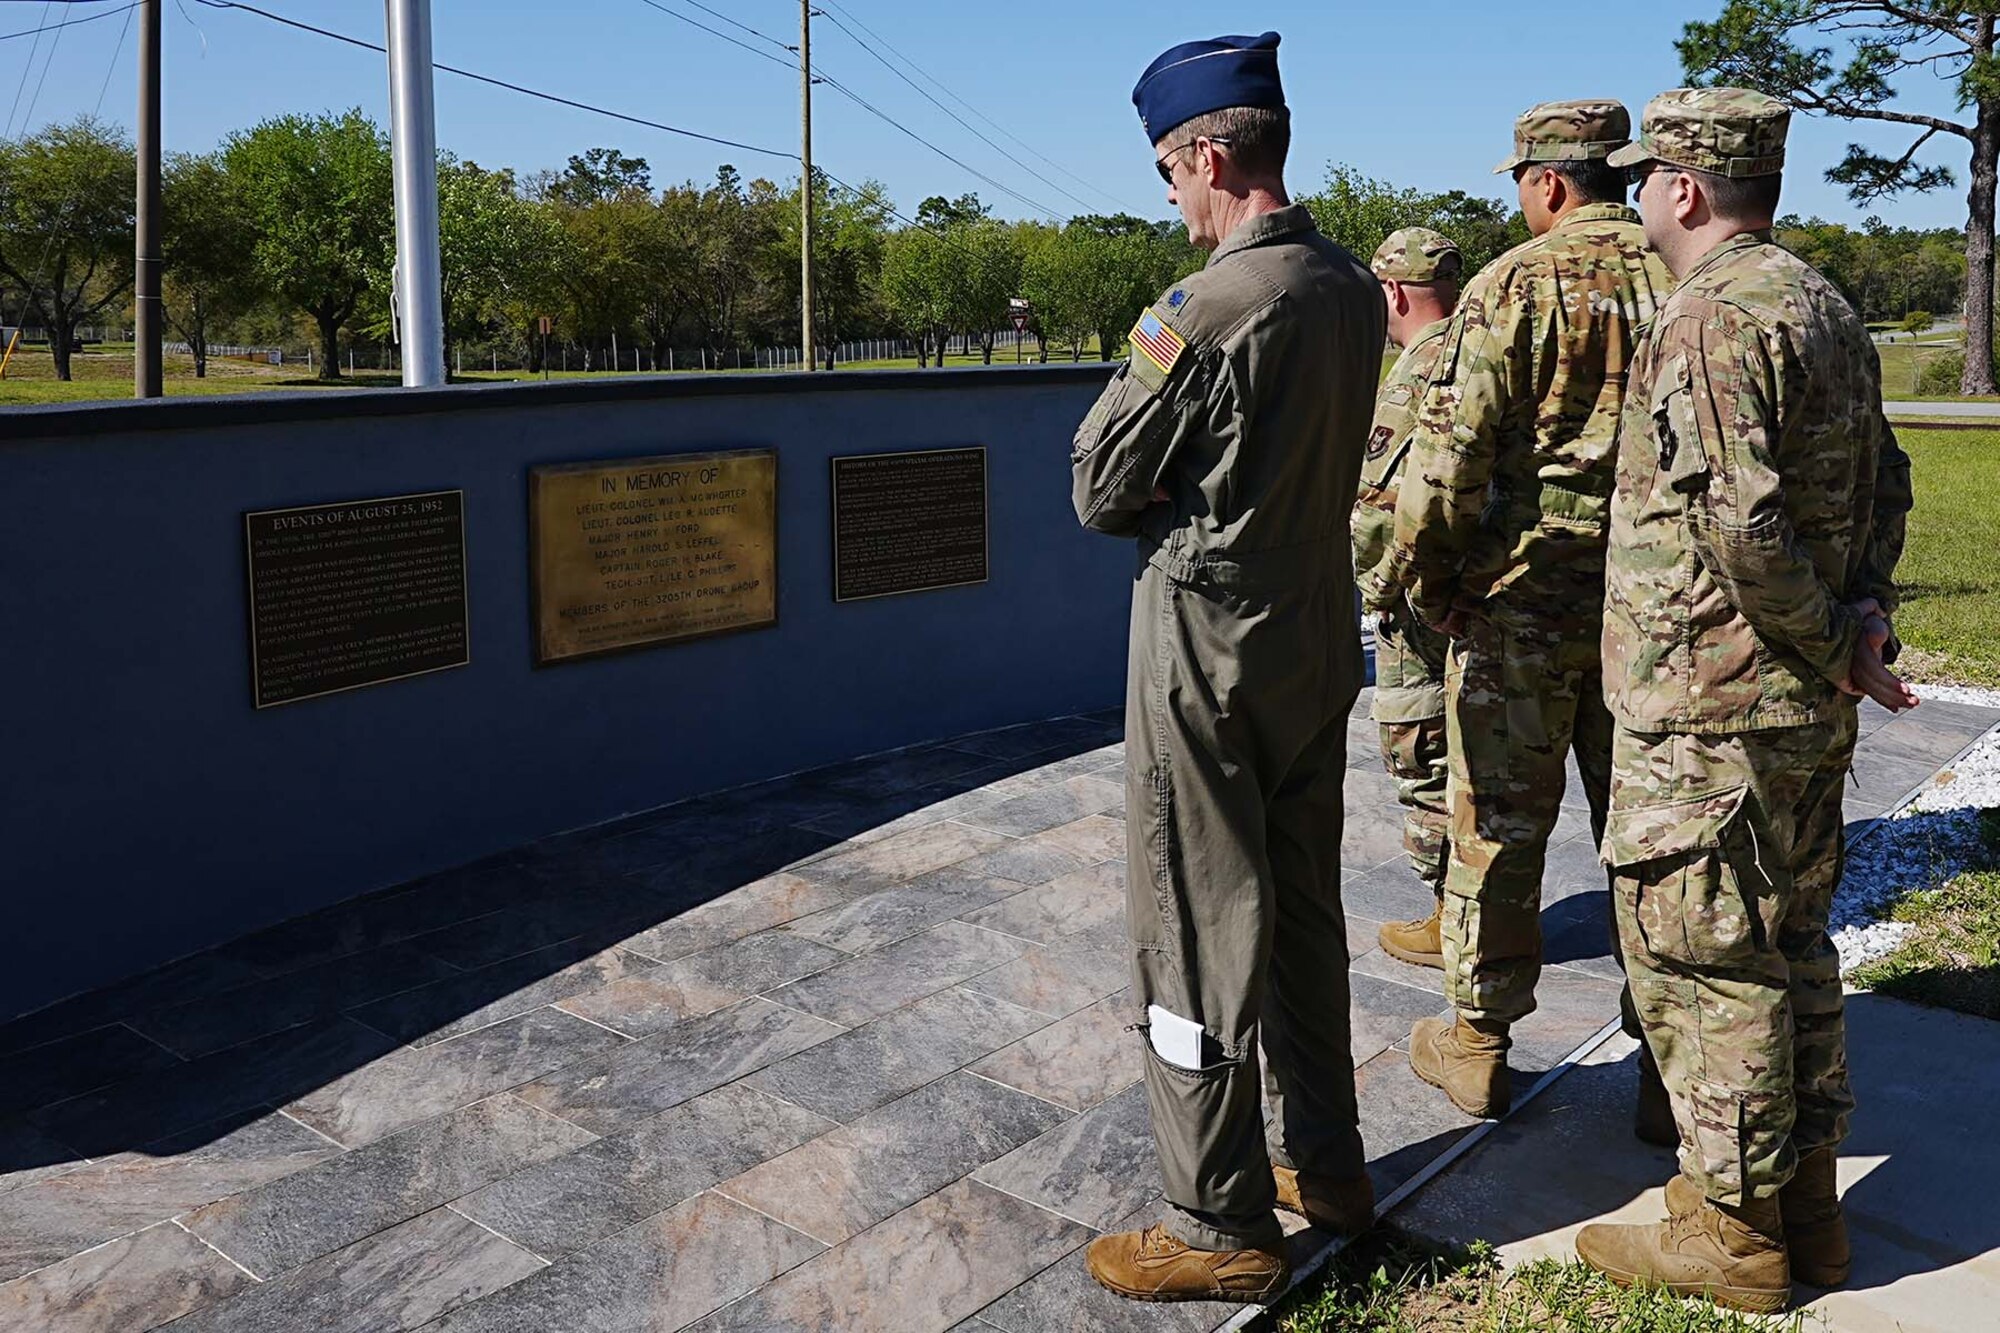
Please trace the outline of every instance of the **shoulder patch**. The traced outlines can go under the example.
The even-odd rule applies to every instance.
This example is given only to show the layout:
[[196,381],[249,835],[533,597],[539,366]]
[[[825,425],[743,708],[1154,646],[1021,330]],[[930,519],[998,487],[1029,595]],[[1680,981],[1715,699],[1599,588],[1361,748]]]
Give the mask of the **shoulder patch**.
[[1188,298],[1189,294],[1184,288],[1175,287],[1166,298],[1165,304],[1171,309],[1178,309]]
[[1187,346],[1185,338],[1162,320],[1149,308],[1142,313],[1129,336],[1135,352],[1151,361],[1163,375],[1171,374]]

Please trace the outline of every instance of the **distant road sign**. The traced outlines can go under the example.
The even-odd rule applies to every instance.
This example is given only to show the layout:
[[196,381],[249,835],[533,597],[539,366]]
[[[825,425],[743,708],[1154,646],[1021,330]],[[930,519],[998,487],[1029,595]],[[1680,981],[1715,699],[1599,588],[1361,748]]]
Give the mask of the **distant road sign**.
[[1029,320],[1029,314],[1024,310],[1017,310],[1011,313],[1011,319],[1014,327],[1018,333],[1024,331]]
[[543,336],[550,334],[552,330],[552,320],[550,316],[543,315],[538,318],[539,333]]

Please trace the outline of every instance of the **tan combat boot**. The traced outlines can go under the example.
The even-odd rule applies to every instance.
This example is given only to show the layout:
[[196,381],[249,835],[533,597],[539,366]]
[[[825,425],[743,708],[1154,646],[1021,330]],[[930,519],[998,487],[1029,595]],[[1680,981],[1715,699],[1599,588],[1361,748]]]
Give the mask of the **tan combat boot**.
[[1225,1300],[1260,1303],[1271,1301],[1285,1290],[1290,1268],[1280,1246],[1219,1251],[1195,1250],[1167,1234],[1163,1225],[1156,1224],[1141,1231],[1104,1235],[1089,1244],[1086,1253],[1087,1270],[1100,1285],[1125,1298],[1148,1301]]
[[1635,1135],[1642,1141],[1656,1146],[1675,1148],[1680,1144],[1669,1095],[1666,1090],[1657,1064],[1648,1048],[1642,1042],[1640,1047],[1639,1078],[1633,1125]]
[[[1829,1288],[1844,1284],[1851,1270],[1851,1251],[1835,1183],[1836,1150],[1820,1149],[1801,1157],[1793,1179],[1781,1188],[1778,1199],[1786,1248],[1793,1278],[1816,1287]],[[1666,1203],[1670,1215],[1681,1216],[1695,1211],[1704,1199],[1698,1187],[1678,1173],[1666,1186]]]
[[1780,1191],[1778,1198],[1794,1278],[1824,1289],[1843,1284],[1851,1270],[1851,1250],[1837,1189],[1835,1148],[1822,1148],[1800,1156],[1794,1176]]
[[1278,1209],[1303,1217],[1311,1226],[1348,1238],[1360,1235],[1374,1224],[1374,1193],[1371,1180],[1365,1173],[1355,1178],[1332,1178],[1273,1165]]
[[1668,1186],[1670,1216],[1663,1222],[1647,1225],[1592,1224],[1581,1229],[1575,1245],[1581,1261],[1622,1286],[1658,1285],[1684,1296],[1706,1296],[1718,1304],[1750,1313],[1766,1314],[1781,1311],[1790,1301],[1791,1280],[1777,1199],[1754,1200],[1735,1207],[1699,1197],[1689,1206],[1689,1194],[1699,1195],[1699,1187],[1687,1182]]
[[1442,895],[1429,917],[1421,920],[1385,923],[1378,929],[1378,940],[1382,949],[1391,956],[1413,965],[1442,969],[1444,965],[1441,938]]
[[1416,1022],[1410,1040],[1410,1066],[1419,1078],[1445,1091],[1453,1103],[1469,1115],[1481,1118],[1497,1118],[1505,1114],[1511,1103],[1506,1054],[1511,1044],[1506,1023],[1490,1020],[1468,1019],[1460,1015],[1450,1024],[1433,1017]]

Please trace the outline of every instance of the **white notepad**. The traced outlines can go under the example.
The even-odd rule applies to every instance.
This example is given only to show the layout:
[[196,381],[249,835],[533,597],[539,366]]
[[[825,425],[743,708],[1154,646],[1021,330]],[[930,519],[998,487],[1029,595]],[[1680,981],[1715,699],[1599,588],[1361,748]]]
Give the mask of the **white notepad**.
[[1155,1052],[1161,1059],[1182,1069],[1197,1070],[1202,1069],[1202,1026],[1154,1004],[1149,1004],[1147,1011],[1150,1041]]

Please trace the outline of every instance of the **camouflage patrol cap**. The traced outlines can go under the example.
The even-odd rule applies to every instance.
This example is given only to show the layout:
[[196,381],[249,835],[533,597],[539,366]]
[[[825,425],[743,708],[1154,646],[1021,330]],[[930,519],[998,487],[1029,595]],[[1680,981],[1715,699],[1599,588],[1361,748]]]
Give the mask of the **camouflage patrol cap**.
[[1631,140],[1629,111],[1615,99],[1592,98],[1542,103],[1521,114],[1515,123],[1514,152],[1494,169],[1496,175],[1510,173],[1524,164],[1602,159]]
[[1644,111],[1640,140],[1612,154],[1610,165],[1628,168],[1652,159],[1725,177],[1744,178],[1776,174],[1782,170],[1790,110],[1783,102],[1751,89],[1721,87],[1671,90],[1652,98]]
[[1434,281],[1440,277],[1456,277],[1461,265],[1459,248],[1441,233],[1424,227],[1407,227],[1391,233],[1376,250],[1370,262],[1370,268],[1378,278],[1417,283]]

